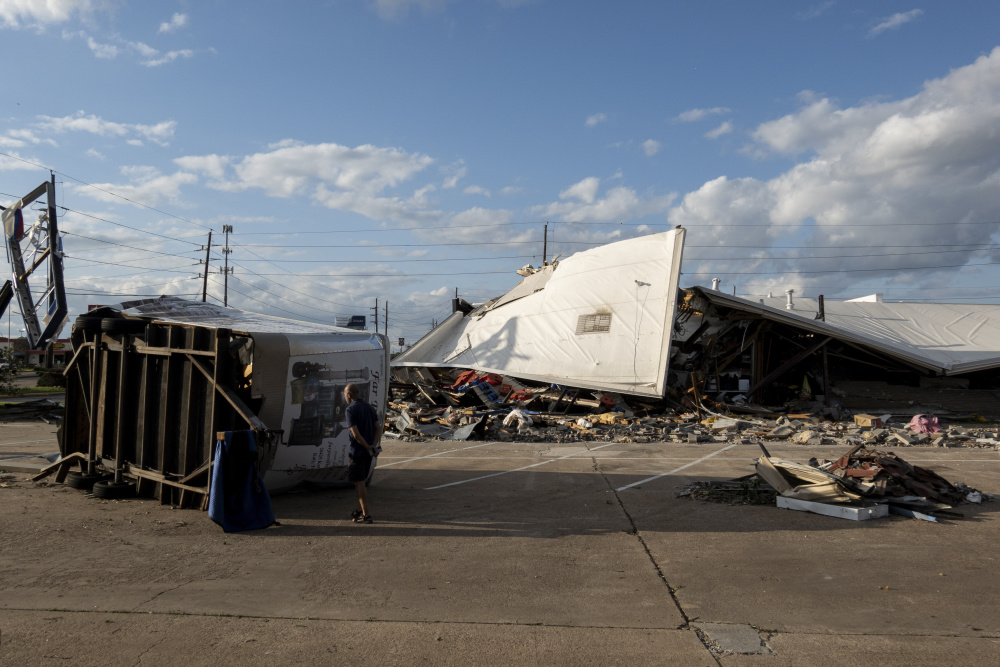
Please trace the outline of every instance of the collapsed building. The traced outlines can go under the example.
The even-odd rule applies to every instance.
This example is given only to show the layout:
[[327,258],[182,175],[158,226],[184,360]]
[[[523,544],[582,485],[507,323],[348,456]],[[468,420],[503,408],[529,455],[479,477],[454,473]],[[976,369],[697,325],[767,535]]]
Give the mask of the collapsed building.
[[[527,396],[558,394],[557,405],[595,406],[602,410],[627,404],[699,411],[715,406],[727,412],[766,413],[787,408],[836,412],[865,409],[889,413],[1000,414],[996,369],[1000,366],[1000,306],[933,303],[889,303],[877,295],[846,301],[798,298],[789,289],[784,297],[742,298],[705,287],[680,288],[679,281],[685,229],[679,229],[601,246],[540,267],[519,270],[524,279],[508,293],[475,307],[456,299],[453,315],[392,361],[394,379],[415,388],[434,404],[460,405],[453,390],[460,372],[471,370],[481,374],[477,392],[483,404],[522,403]],[[500,396],[483,398],[486,383]]]

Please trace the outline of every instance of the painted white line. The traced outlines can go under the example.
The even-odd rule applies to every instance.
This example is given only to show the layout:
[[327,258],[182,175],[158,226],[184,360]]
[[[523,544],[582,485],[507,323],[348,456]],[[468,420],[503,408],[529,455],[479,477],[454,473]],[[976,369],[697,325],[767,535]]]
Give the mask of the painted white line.
[[30,441],[10,442],[4,442],[0,443],[0,446],[4,446],[24,444],[30,444],[42,442],[53,442],[55,438],[47,438],[49,439],[34,440]]
[[472,446],[450,450],[429,455],[411,458],[382,465],[376,468],[381,468],[430,458],[439,457],[451,453],[498,444],[498,442],[488,442]]
[[588,454],[603,448],[616,445],[621,443],[609,443],[604,445],[556,458],[544,461],[514,469],[499,472],[437,486],[425,488],[424,490],[434,490],[490,478],[506,474],[525,470],[570,458],[583,454]]
[[641,480],[634,483],[617,488],[616,491],[621,491],[674,474],[704,461],[732,448],[737,446],[735,443],[705,456],[673,470],[672,471]]

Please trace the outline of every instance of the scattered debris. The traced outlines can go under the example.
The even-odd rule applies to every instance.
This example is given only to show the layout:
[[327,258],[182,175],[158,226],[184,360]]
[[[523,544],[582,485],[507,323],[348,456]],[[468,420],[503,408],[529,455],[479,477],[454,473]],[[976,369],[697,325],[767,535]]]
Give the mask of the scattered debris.
[[63,404],[46,399],[37,400],[12,403],[0,403],[0,421],[6,421],[36,419],[40,419],[48,423],[52,423],[63,418]]
[[678,497],[732,504],[770,504],[775,500],[778,507],[812,512],[835,517],[862,520],[881,517],[892,513],[933,521],[943,518],[963,518],[962,514],[951,511],[955,505],[983,502],[991,497],[962,483],[952,483],[930,470],[907,462],[894,453],[869,450],[859,443],[838,459],[820,464],[816,459],[804,464],[771,456],[763,444],[759,443],[763,455],[756,462],[756,473],[732,481],[710,482],[693,482],[677,493]]

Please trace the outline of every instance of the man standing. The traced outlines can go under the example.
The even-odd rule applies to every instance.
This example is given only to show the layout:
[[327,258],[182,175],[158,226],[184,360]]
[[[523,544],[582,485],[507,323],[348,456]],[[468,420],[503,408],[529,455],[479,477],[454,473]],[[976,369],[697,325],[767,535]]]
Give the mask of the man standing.
[[373,520],[369,512],[366,483],[374,459],[381,450],[379,445],[383,430],[376,411],[372,406],[360,398],[360,390],[356,384],[350,383],[344,389],[344,396],[348,405],[345,412],[346,422],[350,432],[350,463],[348,471],[348,479],[355,484],[358,497],[359,508],[352,513],[353,522],[372,524]]

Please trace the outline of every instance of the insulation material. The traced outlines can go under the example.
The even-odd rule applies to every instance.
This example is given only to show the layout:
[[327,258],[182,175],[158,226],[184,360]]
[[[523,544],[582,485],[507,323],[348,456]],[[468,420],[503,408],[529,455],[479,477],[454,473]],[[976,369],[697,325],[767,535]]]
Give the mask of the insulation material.
[[679,229],[610,244],[571,256],[528,277],[506,295],[465,315],[457,312],[391,363],[393,367],[464,368],[561,385],[651,396],[664,395],[685,229]]

